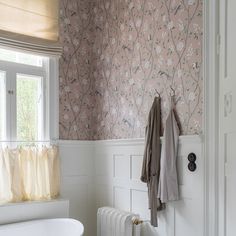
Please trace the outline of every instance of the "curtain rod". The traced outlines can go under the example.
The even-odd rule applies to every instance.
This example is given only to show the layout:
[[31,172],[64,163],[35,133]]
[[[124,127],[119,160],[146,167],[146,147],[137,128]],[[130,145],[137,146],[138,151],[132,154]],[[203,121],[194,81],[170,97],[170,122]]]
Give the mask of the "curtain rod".
[[56,142],[59,140],[46,140],[42,141],[38,140],[32,141],[12,141],[0,140],[0,143],[41,143],[52,142]]

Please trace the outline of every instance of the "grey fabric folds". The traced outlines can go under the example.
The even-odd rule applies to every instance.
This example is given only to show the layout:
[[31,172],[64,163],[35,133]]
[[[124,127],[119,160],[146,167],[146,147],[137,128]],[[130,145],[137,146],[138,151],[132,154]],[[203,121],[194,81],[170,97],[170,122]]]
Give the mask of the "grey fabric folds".
[[172,96],[171,101],[171,109],[166,120],[161,154],[160,175],[158,190],[158,197],[163,203],[167,203],[168,201],[172,201],[179,200],[178,178],[177,177],[177,165],[176,161],[178,149],[178,138],[180,132],[177,123],[174,111],[174,99]]
[[162,205],[159,199],[157,199],[158,192],[158,187],[160,171],[160,167],[161,145],[160,141],[161,127],[161,105],[159,97],[155,97],[148,117],[148,121],[146,129],[146,133],[145,148],[142,168],[141,181],[147,183],[148,190],[149,206],[151,213],[151,224],[156,227],[157,225],[157,210],[162,209]]
[[151,225],[155,227],[157,226],[157,211],[165,208],[165,202],[179,200],[179,193],[177,173],[177,164],[178,140],[180,132],[174,110],[174,97],[171,97],[171,107],[165,123],[165,127],[163,139],[163,144],[161,148],[160,138],[161,134],[161,102],[160,97],[156,97],[153,102],[152,106],[149,113],[147,126],[146,131],[145,147],[141,177],[141,181],[147,183],[148,190],[149,206],[151,213]]

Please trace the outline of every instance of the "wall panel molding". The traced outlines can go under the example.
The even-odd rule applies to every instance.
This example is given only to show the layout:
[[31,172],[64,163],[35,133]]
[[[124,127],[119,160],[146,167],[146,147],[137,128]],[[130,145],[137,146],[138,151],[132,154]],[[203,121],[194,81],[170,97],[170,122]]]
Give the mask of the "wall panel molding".
[[[111,140],[95,141],[94,153],[95,169],[96,201],[96,207],[109,206],[115,207],[124,210],[129,210],[140,215],[143,220],[149,220],[149,216],[147,192],[146,184],[141,182],[140,179],[144,147],[144,139],[129,139],[127,140]],[[168,203],[166,210],[158,213],[159,217],[159,225],[156,235],[171,236],[179,236],[186,235],[197,236],[204,235],[205,222],[204,219],[204,206],[205,202],[204,195],[204,160],[202,150],[203,136],[194,135],[192,136],[180,136],[179,141],[179,149],[177,161],[178,161],[180,196],[180,201]],[[187,167],[188,163],[187,155],[193,151],[197,157],[197,170],[194,172],[190,172]],[[112,197],[104,196],[102,193],[105,189],[109,190]]]
[[[96,236],[96,212],[98,207],[107,206],[112,206],[139,214],[145,220],[149,220],[149,215],[146,183],[139,181],[143,157],[144,145],[144,139],[125,139],[120,140],[82,141],[59,140],[62,168],[62,197],[70,199],[70,216],[79,219],[85,226],[85,235]],[[179,236],[185,235],[198,236],[203,235],[205,218],[204,217],[204,206],[205,202],[204,195],[204,160],[202,151],[203,137],[198,135],[192,136],[180,136],[179,141],[178,163],[181,199],[180,201],[168,204],[167,209],[159,213],[159,226],[157,230],[157,235],[170,236]],[[197,156],[197,170],[191,173],[187,168],[188,163],[187,156],[191,152],[195,152]]]

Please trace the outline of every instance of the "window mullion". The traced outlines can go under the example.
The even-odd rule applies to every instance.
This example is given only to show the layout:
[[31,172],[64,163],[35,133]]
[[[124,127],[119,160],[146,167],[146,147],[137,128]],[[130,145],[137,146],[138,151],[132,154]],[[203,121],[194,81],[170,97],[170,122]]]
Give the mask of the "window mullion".
[[43,138],[44,140],[48,140],[50,135],[49,134],[49,98],[48,84],[49,78],[48,79],[49,69],[48,67],[49,65],[48,59],[44,59],[43,62],[44,74],[42,82],[43,94],[43,102],[42,111],[44,123],[43,121]]
[[6,75],[6,115],[5,113],[6,117],[6,135],[5,139],[7,140],[11,140],[11,79],[12,75],[10,74],[13,74],[9,71],[6,71],[5,69]]
[[50,58],[49,62],[48,75],[49,77],[47,85],[48,93],[48,125],[49,137],[52,141],[53,139],[57,140],[59,137],[59,126],[58,128],[59,120],[59,83],[58,79],[59,75],[58,67],[59,69],[58,63],[58,59],[56,58]]
[[7,139],[13,141],[17,140],[16,139],[16,77],[17,75],[15,71],[11,70],[12,71],[7,71],[7,97],[7,124],[7,135],[8,135]]

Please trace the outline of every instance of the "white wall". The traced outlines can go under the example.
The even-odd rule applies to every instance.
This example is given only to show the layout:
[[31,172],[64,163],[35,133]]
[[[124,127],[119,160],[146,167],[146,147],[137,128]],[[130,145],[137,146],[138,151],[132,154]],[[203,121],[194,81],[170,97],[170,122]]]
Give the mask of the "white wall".
[[[134,139],[130,140],[113,140],[88,142],[84,141],[60,141],[60,149],[62,164],[62,197],[70,199],[70,216],[80,220],[85,226],[87,236],[96,236],[96,212],[98,207],[105,206],[111,206],[140,214],[143,220],[149,220],[149,215],[147,193],[146,185],[140,181],[141,166],[143,157],[144,143],[144,139]],[[178,164],[181,201],[169,203],[167,209],[159,214],[159,225],[156,235],[169,236],[203,236],[204,234],[204,163],[202,152],[202,139],[198,136],[181,136],[179,144]],[[190,152],[194,152],[197,156],[197,170],[191,173],[187,168],[188,162],[187,157]]]
[[61,163],[61,178],[62,182],[61,187],[61,198],[69,199],[70,203],[70,217],[80,220],[84,224],[85,228],[85,236],[91,236],[95,235],[96,229],[96,219],[95,198],[95,194],[93,181],[94,181],[93,175],[94,165],[94,143],[85,141],[60,141],[59,143]]

